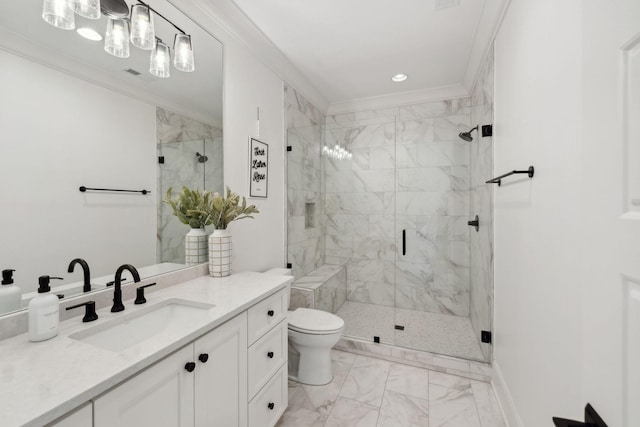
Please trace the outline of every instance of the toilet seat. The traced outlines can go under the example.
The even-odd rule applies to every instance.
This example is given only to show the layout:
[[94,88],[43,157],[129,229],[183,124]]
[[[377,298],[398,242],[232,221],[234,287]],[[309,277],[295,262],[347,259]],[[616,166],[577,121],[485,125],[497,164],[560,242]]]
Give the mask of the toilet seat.
[[287,320],[289,329],[300,333],[320,335],[331,334],[342,330],[344,326],[344,321],[339,317],[331,313],[319,310],[304,308],[299,308],[292,312],[288,312]]

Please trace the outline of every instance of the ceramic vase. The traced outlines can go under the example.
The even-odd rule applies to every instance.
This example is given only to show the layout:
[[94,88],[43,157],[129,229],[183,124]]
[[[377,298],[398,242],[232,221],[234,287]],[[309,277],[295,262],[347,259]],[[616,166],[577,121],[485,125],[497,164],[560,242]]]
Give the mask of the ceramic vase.
[[231,271],[231,236],[227,229],[216,229],[213,233],[209,235],[209,272],[212,277],[222,277],[230,275]]
[[193,228],[185,235],[185,265],[193,265],[207,262],[208,256],[208,235],[204,228]]

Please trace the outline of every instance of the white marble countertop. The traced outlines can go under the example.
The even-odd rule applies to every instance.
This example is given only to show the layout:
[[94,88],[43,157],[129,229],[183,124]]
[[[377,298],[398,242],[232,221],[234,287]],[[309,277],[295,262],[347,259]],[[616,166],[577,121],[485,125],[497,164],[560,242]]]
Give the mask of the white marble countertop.
[[[19,335],[0,342],[0,424],[5,427],[20,426],[41,426],[63,415],[100,394],[230,319],[262,299],[283,288],[292,277],[258,273],[238,273],[225,278],[201,277],[148,294],[146,304],[137,306],[130,300],[125,302],[125,312],[111,313],[109,308],[98,310],[99,320],[89,323],[82,323],[81,316],[62,322],[58,336],[46,341],[34,343],[28,341],[28,334]],[[165,300],[173,298],[200,302],[216,305],[207,311],[206,319],[196,322],[183,331],[157,335],[121,352],[114,352],[72,339],[69,334],[101,324]]]

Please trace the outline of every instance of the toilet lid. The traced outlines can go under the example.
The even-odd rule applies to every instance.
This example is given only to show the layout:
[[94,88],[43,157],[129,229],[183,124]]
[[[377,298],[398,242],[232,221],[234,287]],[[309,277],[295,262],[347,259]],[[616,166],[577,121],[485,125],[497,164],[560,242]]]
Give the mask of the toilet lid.
[[344,325],[343,319],[331,313],[319,310],[304,308],[299,308],[294,311],[288,313],[287,319],[289,328],[295,330],[302,332],[317,333],[324,333],[336,331],[342,329]]

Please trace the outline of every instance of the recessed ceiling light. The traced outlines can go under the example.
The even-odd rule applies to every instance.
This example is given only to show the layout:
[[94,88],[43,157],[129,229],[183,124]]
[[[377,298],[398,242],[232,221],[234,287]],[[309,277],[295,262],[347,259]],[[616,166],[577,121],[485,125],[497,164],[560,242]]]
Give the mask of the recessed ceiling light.
[[77,29],[77,33],[83,37],[89,40],[95,41],[99,41],[102,40],[102,36],[96,31],[90,28],[86,27],[82,27]]
[[405,74],[397,74],[392,77],[392,81],[397,82],[402,82],[404,81],[409,77]]

